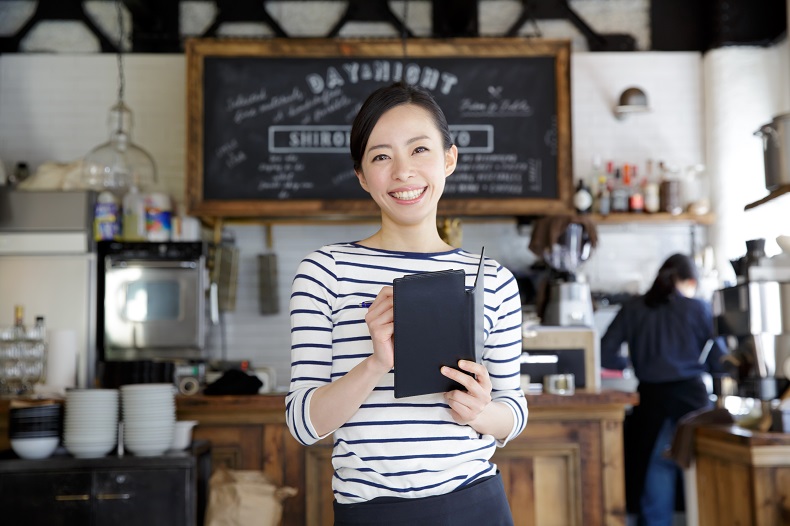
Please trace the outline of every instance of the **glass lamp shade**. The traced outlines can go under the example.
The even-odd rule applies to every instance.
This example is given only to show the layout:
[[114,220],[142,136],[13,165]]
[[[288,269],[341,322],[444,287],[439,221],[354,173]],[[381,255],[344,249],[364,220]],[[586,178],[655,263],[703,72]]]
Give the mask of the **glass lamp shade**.
[[109,141],[96,147],[85,156],[83,164],[83,181],[85,186],[98,191],[105,190],[122,193],[132,186],[139,188],[151,188],[157,181],[155,164],[150,154],[132,142],[131,137],[132,116],[129,108],[120,100],[110,109],[109,116],[110,136]]

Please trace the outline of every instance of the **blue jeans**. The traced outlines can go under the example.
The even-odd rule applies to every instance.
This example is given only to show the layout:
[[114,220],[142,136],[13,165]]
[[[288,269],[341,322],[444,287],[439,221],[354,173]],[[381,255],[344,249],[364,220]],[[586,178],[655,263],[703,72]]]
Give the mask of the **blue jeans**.
[[638,526],[671,526],[673,522],[675,503],[676,482],[680,467],[664,454],[671,445],[674,436],[675,426],[668,418],[662,426],[652,451],[646,475],[644,488],[640,501],[641,512],[638,518]]

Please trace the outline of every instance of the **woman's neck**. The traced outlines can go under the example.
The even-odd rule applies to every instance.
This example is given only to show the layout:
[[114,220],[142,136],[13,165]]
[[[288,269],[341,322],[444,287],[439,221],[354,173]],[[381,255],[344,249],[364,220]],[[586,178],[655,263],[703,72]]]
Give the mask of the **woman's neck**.
[[364,246],[386,250],[406,252],[431,253],[449,251],[455,248],[443,241],[439,235],[435,225],[423,226],[401,226],[394,228],[383,225],[375,234],[359,242]]

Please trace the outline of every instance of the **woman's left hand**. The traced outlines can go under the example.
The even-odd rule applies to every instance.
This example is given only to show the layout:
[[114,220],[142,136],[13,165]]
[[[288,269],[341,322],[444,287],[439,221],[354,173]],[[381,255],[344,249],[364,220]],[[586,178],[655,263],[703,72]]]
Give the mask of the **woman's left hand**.
[[[488,371],[485,366],[472,361],[460,360],[457,365],[462,371],[449,367],[442,367],[441,371],[443,375],[463,385],[466,390],[456,389],[445,393],[444,397],[450,408],[454,421],[463,425],[472,423],[486,408],[492,401],[491,394],[492,386]],[[461,372],[466,371],[475,376]]]

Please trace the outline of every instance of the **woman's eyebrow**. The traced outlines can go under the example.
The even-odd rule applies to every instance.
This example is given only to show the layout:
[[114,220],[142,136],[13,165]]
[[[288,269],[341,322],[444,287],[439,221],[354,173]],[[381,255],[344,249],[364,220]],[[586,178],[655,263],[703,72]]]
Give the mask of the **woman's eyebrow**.
[[[368,152],[379,149],[392,149],[391,145],[387,144],[378,144],[380,145],[375,145],[368,148]],[[409,139],[406,142],[407,145],[418,141],[423,140],[429,139],[429,136],[425,135],[420,135],[422,136],[417,136]]]

